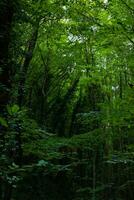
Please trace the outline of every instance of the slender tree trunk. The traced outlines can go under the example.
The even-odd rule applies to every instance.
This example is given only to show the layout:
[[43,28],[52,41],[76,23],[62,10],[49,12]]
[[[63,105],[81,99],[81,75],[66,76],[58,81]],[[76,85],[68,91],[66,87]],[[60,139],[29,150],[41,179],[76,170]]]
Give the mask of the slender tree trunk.
[[40,123],[43,122],[47,121],[46,120],[48,109],[47,101],[48,97],[48,93],[50,85],[50,81],[51,77],[49,68],[50,62],[50,55],[51,53],[49,45],[49,38],[47,34],[47,44],[46,44],[48,52],[46,57],[45,60],[41,50],[39,46],[38,47],[40,54],[40,56],[44,66],[44,70],[43,75],[45,76],[43,76],[44,78],[41,90],[41,103],[40,118]]
[[33,56],[33,54],[36,44],[38,35],[39,25],[40,19],[37,19],[36,24],[33,26],[35,26],[30,40],[29,39],[28,49],[25,56],[23,64],[20,69],[20,79],[18,89],[18,105],[21,107],[22,106],[24,102],[25,86],[25,82],[28,69]]
[[119,92],[120,99],[122,99],[123,93],[123,86],[122,73],[120,71],[120,75],[119,86],[120,91]]
[[76,127],[74,127],[74,123],[76,118],[76,115],[80,106],[81,100],[81,91],[79,95],[80,95],[80,96],[76,103],[75,104],[72,112],[71,121],[69,134],[70,138],[73,134],[77,134],[76,133],[75,131]]
[[96,190],[95,192],[96,188],[96,154],[94,151],[93,160],[93,191],[92,200],[95,200],[96,198]]
[[10,78],[11,67],[9,63],[9,51],[10,37],[11,27],[13,15],[13,1],[11,0],[2,0],[4,1],[0,2],[0,67],[2,71],[2,73],[0,73],[0,83],[2,84],[4,89],[3,90],[0,94],[0,107],[2,108],[6,107],[5,106],[9,101],[9,97],[10,97],[9,93],[11,85]]
[[[0,110],[4,110],[10,99],[10,95],[11,81],[10,82],[11,67],[9,61],[9,51],[10,39],[10,35],[12,23],[13,16],[14,12],[13,7],[13,1],[11,0],[2,0],[4,1],[0,1],[0,70],[2,71],[0,74],[0,82],[2,86],[2,89],[0,93]],[[2,197],[0,194],[0,198],[1,198],[4,200],[11,200],[12,190],[12,186],[7,183],[5,185],[3,182]],[[4,140],[5,134],[3,131],[2,140]]]
[[5,188],[3,200],[11,200],[12,192],[13,188],[11,184],[7,183],[5,184]]
[[57,130],[57,134],[58,132],[60,137],[61,136],[65,135],[65,115],[67,107],[67,103],[71,100],[74,95],[77,88],[79,82],[79,78],[78,78],[75,80],[74,81],[71,86],[68,90],[65,96],[64,97],[62,102],[60,106],[57,111],[56,115],[60,114],[60,121],[61,119],[60,123],[58,117],[56,121],[55,119],[55,125],[56,125],[55,129]]

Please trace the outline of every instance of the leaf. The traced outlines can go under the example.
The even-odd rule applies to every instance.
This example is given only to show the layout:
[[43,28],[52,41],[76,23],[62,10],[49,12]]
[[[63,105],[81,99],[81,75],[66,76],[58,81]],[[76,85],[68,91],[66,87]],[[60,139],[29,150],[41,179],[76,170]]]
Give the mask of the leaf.
[[19,110],[20,109],[18,105],[16,104],[15,104],[12,106],[7,105],[7,110],[10,115],[16,114]]
[[12,115],[11,106],[7,105],[7,110],[9,115]]
[[49,163],[47,161],[43,160],[39,160],[38,164],[36,165],[39,166],[45,166]]
[[19,106],[15,104],[16,105],[13,105],[11,109],[12,109],[12,112],[13,114],[18,112],[19,110]]
[[7,121],[2,117],[0,117],[0,124],[5,127],[8,127]]

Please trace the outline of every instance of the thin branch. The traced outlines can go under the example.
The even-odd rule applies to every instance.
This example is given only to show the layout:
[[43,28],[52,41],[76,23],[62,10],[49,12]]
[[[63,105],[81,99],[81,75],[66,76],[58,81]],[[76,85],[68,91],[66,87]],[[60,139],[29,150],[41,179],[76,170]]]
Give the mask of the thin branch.
[[132,12],[134,12],[134,9],[129,6],[124,0],[121,0],[122,3]]
[[120,24],[124,31],[123,34],[124,32],[124,34],[130,42],[134,45],[134,41],[130,38],[126,32],[127,31],[125,27],[122,22],[118,22],[119,26]]

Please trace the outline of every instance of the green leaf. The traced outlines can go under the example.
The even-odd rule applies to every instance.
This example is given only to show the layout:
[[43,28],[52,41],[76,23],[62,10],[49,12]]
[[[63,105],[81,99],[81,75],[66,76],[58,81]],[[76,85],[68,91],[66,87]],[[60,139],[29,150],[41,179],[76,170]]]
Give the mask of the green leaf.
[[18,112],[19,110],[19,106],[15,104],[16,105],[13,105],[11,109],[12,109],[12,112],[13,114]]
[[5,127],[8,127],[7,121],[2,117],[0,117],[0,124]]
[[39,166],[45,166],[49,163],[47,161],[43,160],[39,160],[38,164],[36,165]]
[[18,105],[15,104],[12,106],[7,105],[7,110],[10,115],[16,114],[19,110],[20,109]]
[[12,115],[11,106],[7,105],[7,110],[9,115]]

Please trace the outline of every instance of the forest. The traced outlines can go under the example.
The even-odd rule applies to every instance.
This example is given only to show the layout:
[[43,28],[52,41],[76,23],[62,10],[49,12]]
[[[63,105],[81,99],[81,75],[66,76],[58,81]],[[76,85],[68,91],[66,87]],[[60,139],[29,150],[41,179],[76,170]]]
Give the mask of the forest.
[[0,200],[97,200],[134,200],[134,0],[0,0]]

